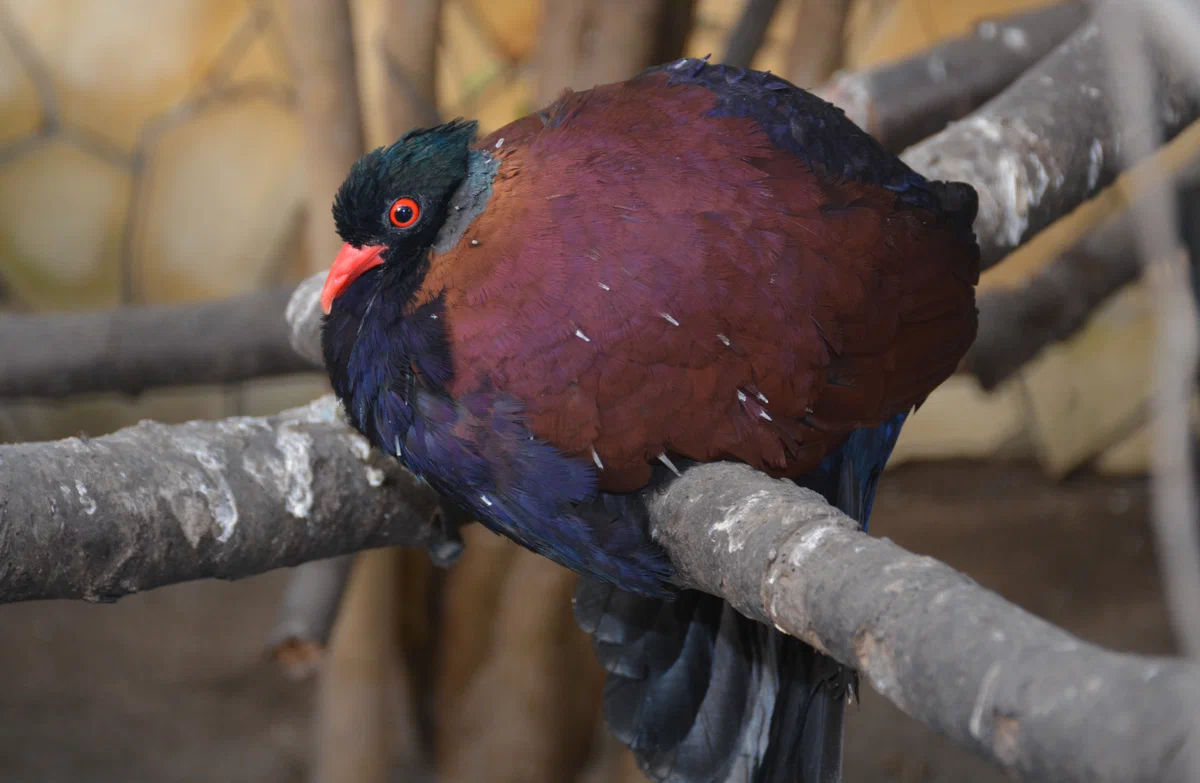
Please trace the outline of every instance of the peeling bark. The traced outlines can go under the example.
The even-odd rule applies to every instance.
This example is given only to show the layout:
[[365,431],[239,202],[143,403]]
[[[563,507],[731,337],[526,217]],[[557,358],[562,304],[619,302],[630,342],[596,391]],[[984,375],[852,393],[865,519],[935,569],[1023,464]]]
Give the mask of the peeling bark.
[[[909,149],[901,156],[908,164],[930,178],[968,182],[979,191],[980,205],[975,227],[981,246],[984,269],[992,265],[1108,184],[1133,161],[1119,152],[1136,137],[1152,132],[1155,124],[1147,122],[1118,131],[1113,122],[1104,48],[1098,32],[1099,18],[1089,19],[1060,46],[980,110]],[[1143,50],[1156,79],[1153,102],[1165,139],[1173,138],[1200,115],[1200,86],[1181,74],[1160,49],[1149,45]],[[1104,5],[1094,11],[1094,18],[1107,12]]]
[[860,531],[853,520],[824,504],[820,496],[786,481],[771,479],[746,466],[724,463],[693,467],[651,503],[655,534],[688,585],[723,597],[746,615],[771,624],[858,669],[874,688],[905,712],[1023,779],[1086,783],[1106,781],[1190,781],[1188,762],[1200,754],[1200,668],[1178,660],[1115,654],[1086,643],[1016,607],[947,566]]
[[278,568],[385,545],[426,546],[448,538],[435,518],[439,497],[396,463],[371,451],[365,439],[349,430],[338,414],[338,407],[331,396],[272,417],[250,417],[167,426],[147,421],[104,437],[0,446],[0,599],[6,602],[52,598],[110,601],[137,591],[202,578],[236,579]]
[[[1054,49],[1084,21],[1088,11],[1083,3],[1069,2],[980,23],[970,35],[948,40],[905,60],[859,73],[838,73],[814,92],[845,109],[847,116],[892,151],[901,150],[942,129],[950,121],[961,118],[997,94]],[[841,52],[831,46],[838,40],[827,30],[817,46],[801,45],[811,34],[806,13],[802,15],[796,46],[808,68],[818,68],[826,61],[816,57],[822,51]],[[792,80],[801,86],[815,83],[807,70],[792,74]],[[825,16],[834,13],[839,3],[820,1]]]
[[[1134,235],[1135,213],[1131,210],[1099,226],[1077,244],[1017,286],[989,290],[978,297],[979,329],[976,340],[962,363],[962,369],[976,376],[984,390],[993,390],[1053,344],[1066,341],[1086,326],[1095,310],[1126,285],[1140,278],[1143,270]],[[1200,168],[1192,164],[1173,174],[1182,211],[1189,213],[1178,221],[1192,260],[1193,271],[1200,255],[1200,225],[1194,217],[1200,210]],[[1193,273],[1193,296],[1197,282]]]

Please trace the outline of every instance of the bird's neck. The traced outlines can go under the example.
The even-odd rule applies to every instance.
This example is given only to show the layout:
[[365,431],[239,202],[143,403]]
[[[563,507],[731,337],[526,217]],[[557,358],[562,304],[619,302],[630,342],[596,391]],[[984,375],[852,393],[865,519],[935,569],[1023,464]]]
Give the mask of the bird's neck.
[[376,446],[384,449],[386,433],[381,432],[379,412],[385,395],[396,399],[386,404],[406,404],[412,391],[413,371],[422,337],[410,322],[415,314],[407,312],[424,273],[397,274],[397,269],[415,270],[413,265],[385,264],[362,275],[336,301],[323,329],[323,348],[325,363],[334,391],[345,407],[350,422]]

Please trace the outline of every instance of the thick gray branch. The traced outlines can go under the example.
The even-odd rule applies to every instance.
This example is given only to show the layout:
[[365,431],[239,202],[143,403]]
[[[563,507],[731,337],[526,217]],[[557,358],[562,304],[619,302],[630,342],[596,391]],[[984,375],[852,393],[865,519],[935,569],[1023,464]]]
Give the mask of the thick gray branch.
[[[930,178],[970,182],[980,193],[980,208],[975,227],[982,248],[984,268],[992,265],[1108,184],[1131,162],[1119,151],[1136,136],[1153,132],[1152,122],[1118,130],[1112,122],[1105,54],[1098,32],[1099,17],[1109,11],[1103,6],[1058,48],[980,110],[904,152],[904,161]],[[1174,137],[1200,115],[1200,87],[1180,72],[1158,48],[1148,47],[1143,51],[1154,72],[1153,106],[1166,138]]]
[[963,367],[978,379],[983,388],[992,390],[1043,351],[1048,345],[1067,340],[1086,325],[1095,309],[1126,285],[1139,278],[1142,269],[1129,227],[1130,218],[1127,214],[1122,219],[1105,225],[1017,286],[992,290],[979,295],[979,328],[977,338],[963,362]]
[[[1138,255],[1134,232],[1137,221],[1131,210],[1091,231],[1084,239],[1017,286],[993,289],[979,295],[979,334],[963,363],[964,369],[974,375],[985,389],[993,389],[1042,352],[1047,346],[1069,339],[1086,325],[1097,308],[1125,286],[1142,276],[1142,262]],[[1189,165],[1174,175],[1182,208],[1194,213],[1200,210],[1200,167]],[[1179,220],[1194,257],[1198,233],[1190,216]]]
[[[654,532],[688,585],[722,596],[747,615],[773,624],[859,669],[878,691],[916,718],[1027,779],[1069,781],[1180,781],[1200,733],[1200,670],[1181,662],[1116,655],[1085,644],[1009,604],[948,567],[857,531],[855,523],[826,505],[820,496],[742,465],[720,463],[694,467],[651,503]],[[145,423],[103,438],[0,447],[0,596],[7,601],[52,598],[108,599],[164,584],[207,577],[232,578],[381,545],[431,546],[445,540],[433,493],[390,461],[380,461],[339,419],[330,399],[276,417],[166,426]]]
[[24,314],[0,314],[0,398],[49,397],[112,391],[135,394],[152,387],[233,382],[259,377],[311,371],[318,368],[292,351],[283,312],[294,287],[280,286],[221,301],[197,304],[136,307],[96,312],[28,315]]
[[815,92],[843,108],[849,117],[889,149],[897,152],[942,129],[948,122],[962,117],[1004,89],[1057,46],[1086,19],[1087,9],[1082,3],[1072,2],[1029,11],[1001,20],[981,22],[971,35],[951,39],[902,61],[860,73],[838,73]]
[[1026,780],[1090,783],[1109,781],[1189,782],[1187,760],[1200,753],[1200,668],[1182,661],[1115,654],[1085,643],[1009,603],[942,563],[909,553],[889,541],[859,532],[854,521],[826,505],[817,494],[736,464],[712,464],[692,468],[651,503],[655,535],[690,586],[724,597],[746,615],[770,623],[858,669],[874,688],[908,714]]
[[440,499],[394,461],[383,459],[341,421],[331,396],[308,405],[267,419],[250,417],[167,426],[147,421],[101,438],[0,446],[0,599],[6,602],[47,598],[115,599],[132,592],[200,578],[235,579],[286,566],[385,545],[435,546],[445,538],[434,517]]

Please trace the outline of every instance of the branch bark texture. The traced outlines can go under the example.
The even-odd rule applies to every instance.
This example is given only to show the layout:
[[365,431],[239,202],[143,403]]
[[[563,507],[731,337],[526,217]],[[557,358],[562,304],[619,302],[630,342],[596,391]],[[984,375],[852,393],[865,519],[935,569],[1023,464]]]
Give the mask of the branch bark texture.
[[382,458],[341,421],[332,396],[271,418],[247,417],[170,426],[145,422],[101,438],[0,446],[0,595],[5,602],[51,598],[105,601],[158,586],[203,578],[236,579],[283,567],[385,545],[428,546],[443,538],[436,494],[393,461]]
[[[899,151],[942,129],[950,121],[961,118],[1014,82],[1021,74],[1056,48],[1087,18],[1087,7],[1077,1],[1030,11],[1001,20],[981,22],[971,35],[950,39],[903,61],[860,73],[839,73],[815,92],[844,109],[849,117],[892,151]],[[797,46],[808,29],[808,15],[801,14],[801,27],[797,32]],[[808,62],[820,49],[807,45],[803,50]],[[817,47],[831,47],[830,30]],[[820,3],[826,15],[839,3]]]
[[[878,691],[913,716],[1026,779],[1067,781],[1185,781],[1186,762],[1200,745],[1200,669],[1177,661],[1117,655],[1095,648],[1014,607],[942,564],[863,533],[816,494],[733,463],[695,466],[651,503],[654,530],[687,585],[722,596],[748,616],[771,623],[859,669]],[[51,598],[106,600],[159,585],[199,578],[237,578],[296,563],[383,545],[430,546],[444,540],[433,493],[390,461],[380,461],[339,421],[331,398],[277,417],[167,426],[145,423],[100,439],[0,447],[0,593],[6,601]]]
[[[1122,148],[1141,149],[1137,139],[1155,133],[1157,124],[1148,121],[1119,128],[1112,119],[1107,60],[1099,32],[1099,17],[1110,10],[1104,5],[1057,49],[980,110],[909,149],[902,156],[907,163],[930,178],[963,181],[974,185],[980,194],[979,214],[975,226],[982,250],[984,268],[989,267],[1114,180],[1122,170],[1136,161],[1121,153]],[[1153,107],[1165,140],[1175,136],[1200,115],[1200,86],[1185,76],[1157,46],[1150,44],[1142,52],[1154,74]]]
[[652,502],[654,533],[689,586],[722,596],[746,615],[771,624],[858,669],[874,688],[908,714],[1026,780],[1090,783],[1110,781],[1190,782],[1189,764],[1200,752],[1200,668],[1182,661],[1115,654],[1088,644],[1010,604],[942,563],[909,553],[889,541],[859,532],[855,521],[826,505],[817,494],[734,463],[693,467]]
[[236,382],[259,377],[313,371],[320,365],[298,355],[290,344],[290,332],[282,315],[295,286],[280,286],[225,300],[198,304],[136,307],[85,313],[0,315],[0,398],[40,397],[57,398],[72,394],[118,392],[134,395],[153,387]]

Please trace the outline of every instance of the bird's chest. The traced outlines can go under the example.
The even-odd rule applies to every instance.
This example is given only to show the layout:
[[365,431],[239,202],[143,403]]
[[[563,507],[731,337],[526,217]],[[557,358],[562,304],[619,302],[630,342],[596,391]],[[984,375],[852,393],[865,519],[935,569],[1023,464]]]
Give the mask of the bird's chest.
[[440,300],[434,300],[406,314],[381,312],[374,318],[364,319],[348,361],[350,382],[342,395],[355,426],[378,448],[409,463],[404,445],[415,436],[423,437],[428,423],[445,418],[445,390],[452,377],[450,354]]

